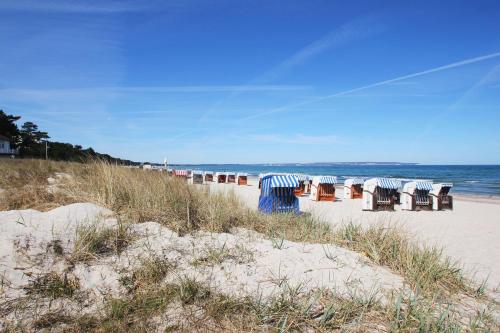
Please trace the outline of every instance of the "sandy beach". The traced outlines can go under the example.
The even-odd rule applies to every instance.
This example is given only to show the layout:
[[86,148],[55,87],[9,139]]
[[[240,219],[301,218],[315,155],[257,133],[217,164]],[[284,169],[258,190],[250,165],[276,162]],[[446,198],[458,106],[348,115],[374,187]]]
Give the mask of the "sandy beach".
[[[434,321],[443,314],[458,327],[496,328],[499,316],[498,267],[494,257],[499,251],[494,217],[500,212],[500,204],[480,198],[457,198],[454,211],[416,212],[363,212],[360,200],[342,200],[342,187],[337,190],[338,201],[332,202],[315,202],[306,197],[300,197],[300,209],[315,218],[276,215],[270,216],[252,212],[257,209],[259,191],[256,178],[247,186],[228,184],[191,185],[181,180],[167,178],[163,173],[137,170],[104,164],[72,165],[71,173],[47,171],[38,175],[40,191],[34,195],[23,187],[8,187],[0,197],[5,208],[0,213],[0,277],[0,306],[5,314],[0,320],[0,331],[17,331],[25,327],[32,331],[44,331],[48,327],[61,331],[86,325],[106,331],[139,331],[136,327],[147,327],[147,331],[163,332],[174,326],[174,331],[206,331],[208,318],[210,331],[252,331],[259,325],[268,331],[270,323],[259,318],[274,316],[278,306],[281,317],[304,322],[311,328],[297,331],[317,331],[335,320],[336,327],[345,327],[347,331],[388,331],[401,325],[401,317],[392,314],[410,305],[416,309],[402,316],[421,319],[404,325],[411,328],[426,325],[425,331],[436,331]],[[407,230],[411,235],[390,234],[391,244],[374,235],[364,241],[365,247],[351,247],[317,222],[330,223],[334,228],[350,221],[361,226],[400,224],[395,232]],[[434,244],[444,248],[445,254],[463,265],[465,274],[438,253],[423,251],[414,245],[416,239],[418,244]],[[17,167],[22,172],[31,172],[39,162],[25,162]],[[242,202],[225,196],[234,193]],[[332,315],[326,324],[317,320]],[[271,323],[279,329],[281,320]],[[488,277],[486,288],[480,283]]]
[[[343,186],[338,186],[336,192],[336,202],[317,202],[310,200],[308,196],[299,197],[301,211],[309,212],[321,220],[334,226],[349,222],[358,223],[365,226],[382,223],[402,225],[416,240],[421,240],[423,244],[441,246],[446,254],[461,263],[466,274],[480,281],[487,279],[487,285],[491,288],[497,288],[500,284],[500,262],[497,257],[500,252],[500,200],[496,198],[454,195],[454,211],[402,211],[397,204],[394,212],[379,212],[361,211],[361,200],[343,199]],[[232,184],[218,184],[214,183],[209,185],[212,191],[234,191],[251,209],[257,209],[259,194],[258,179],[249,179],[249,186],[239,186]]]

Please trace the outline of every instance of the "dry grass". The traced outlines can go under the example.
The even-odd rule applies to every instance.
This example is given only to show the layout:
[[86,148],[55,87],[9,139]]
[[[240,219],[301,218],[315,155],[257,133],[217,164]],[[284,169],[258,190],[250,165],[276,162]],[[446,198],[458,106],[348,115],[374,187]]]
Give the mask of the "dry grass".
[[389,267],[405,277],[407,281],[415,291],[434,294],[439,291],[444,291],[451,293],[466,292],[471,294],[475,291],[469,286],[470,282],[464,278],[458,263],[445,256],[439,248],[412,243],[404,232],[396,227],[376,226],[366,228],[350,223],[335,231],[336,242],[343,246],[364,254],[377,264]]
[[[133,222],[156,221],[182,234],[200,230],[215,232],[230,232],[233,227],[241,227],[254,230],[274,240],[277,248],[284,239],[292,241],[342,245],[365,255],[378,264],[386,266],[402,275],[418,297],[399,296],[386,306],[369,297],[364,298],[339,296],[331,291],[320,291],[304,294],[296,288],[289,288],[272,300],[258,301],[247,298],[237,299],[217,293],[189,278],[182,278],[175,284],[163,284],[162,280],[169,272],[171,264],[158,257],[146,260],[140,269],[125,275],[122,282],[129,291],[128,297],[108,300],[103,316],[85,316],[74,318],[69,322],[67,316],[53,317],[56,326],[58,319],[72,331],[99,331],[106,332],[129,331],[149,331],[157,324],[153,319],[181,306],[181,322],[173,322],[170,330],[261,331],[357,331],[376,330],[414,332],[494,331],[498,324],[486,313],[480,313],[470,318],[462,318],[447,304],[453,304],[453,297],[462,293],[472,294],[474,289],[464,277],[458,266],[437,249],[417,246],[399,229],[378,227],[365,229],[351,224],[335,230],[309,216],[277,215],[263,215],[249,209],[233,195],[213,194],[175,179],[168,179],[164,173],[152,172],[100,163],[76,165],[27,161],[17,172],[9,170],[0,182],[6,184],[6,179],[14,179],[13,183],[26,187],[27,181],[18,179],[23,173],[40,182],[53,172],[64,171],[72,176],[69,182],[61,184],[62,193],[74,201],[96,203],[111,209],[123,220]],[[134,239],[123,225],[115,229],[100,228],[96,226],[80,229],[72,256],[74,260],[89,260],[111,252],[118,253]],[[208,249],[200,257],[200,264],[216,264],[231,257],[232,253],[223,248]],[[39,164],[41,169],[35,173],[29,170]],[[45,326],[47,321],[40,320],[39,327]],[[10,160],[10,167],[16,167]]]
[[28,295],[32,294],[36,294],[53,299],[64,297],[72,297],[75,291],[79,289],[79,281],[75,278],[71,276],[66,273],[60,274],[53,272],[51,272],[37,277],[29,283],[29,284],[25,289]]
[[0,195],[0,210],[35,209],[42,211],[46,211],[62,205],[73,203],[73,199],[61,192],[49,190],[47,178],[54,175],[57,172],[67,172],[72,169],[78,168],[79,164],[71,163],[58,162],[38,160],[18,160],[2,159],[0,162],[0,188],[4,190]]
[[162,258],[156,255],[154,255],[141,260],[141,266],[131,272],[125,271],[120,280],[121,284],[127,289],[129,293],[149,288],[149,287],[158,285],[166,276],[169,273],[175,269],[176,263],[171,262],[164,258]]
[[[375,331],[398,332],[494,332],[497,327],[495,322],[485,311],[466,318],[454,310],[452,305],[434,302],[414,295],[408,296],[398,295],[384,305],[375,297],[376,293],[364,295],[339,295],[333,290],[322,289],[306,292],[302,286],[283,285],[280,293],[269,299],[256,299],[248,297],[232,297],[213,290],[193,278],[182,276],[175,282],[164,282],[166,276],[171,272],[172,264],[160,257],[149,257],[125,279],[131,287],[125,297],[108,299],[101,312],[91,315],[69,314],[62,309],[58,312],[53,310],[37,316],[31,326],[36,329],[63,330],[69,332],[152,332],[162,327],[165,331],[183,331],[243,332],[260,331],[283,332],[358,332]],[[56,278],[52,276],[38,283],[34,292],[50,298],[69,297],[74,293],[73,287],[68,291],[68,285],[60,275]],[[12,327],[13,332],[24,327]],[[53,289],[57,292],[46,292]]]
[[73,250],[68,259],[71,262],[88,261],[96,259],[100,256],[111,254],[120,254],[134,239],[134,235],[127,226],[119,222],[117,226],[107,227],[95,224],[78,226]]
[[443,255],[439,249],[422,247],[413,244],[404,233],[395,228],[374,227],[366,229],[350,224],[334,231],[327,224],[322,223],[307,215],[299,216],[284,214],[264,215],[249,209],[234,195],[212,194],[206,189],[201,189],[191,186],[180,180],[167,178],[164,173],[143,171],[139,169],[132,169],[101,163],[90,163],[82,166],[73,176],[73,183],[69,184],[68,189],[75,200],[96,202],[133,221],[157,221],[182,234],[201,229],[212,232],[227,232],[236,227],[242,227],[254,230],[273,239],[278,246],[283,239],[300,242],[323,243],[337,243],[364,254],[376,263],[389,267],[402,275],[415,290],[430,293],[443,290],[448,293],[465,292],[470,293],[473,289],[463,277],[458,265]]
[[[320,290],[302,294],[300,287],[288,287],[271,299],[265,301],[253,299],[248,297],[240,298],[229,297],[209,289],[195,280],[188,278],[181,278],[177,283],[163,284],[138,289],[128,297],[108,299],[101,316],[83,316],[69,317],[63,314],[48,313],[48,318],[39,318],[36,323],[40,326],[53,328],[60,324],[64,325],[66,331],[73,332],[148,332],[156,330],[163,324],[164,331],[181,331],[246,332],[255,331],[288,332],[359,332],[374,331],[397,332],[493,332],[495,328],[490,320],[479,316],[468,318],[462,318],[448,306],[429,304],[416,298],[406,299],[399,297],[387,306],[382,306],[374,297],[340,296],[329,290]],[[49,327],[48,319],[54,320]]]

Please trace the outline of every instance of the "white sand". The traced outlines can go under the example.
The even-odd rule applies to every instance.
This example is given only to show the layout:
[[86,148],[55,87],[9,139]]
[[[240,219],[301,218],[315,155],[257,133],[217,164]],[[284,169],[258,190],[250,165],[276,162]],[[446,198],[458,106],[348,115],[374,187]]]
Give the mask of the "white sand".
[[[343,188],[337,188],[336,194],[338,201],[334,202],[315,202],[306,197],[300,197],[300,207],[302,211],[310,212],[318,218],[335,226],[352,221],[366,226],[382,223],[395,223],[403,225],[417,240],[424,240],[426,244],[443,247],[445,253],[462,264],[466,273],[478,280],[488,279],[488,287],[493,288],[499,288],[500,281],[500,205],[493,199],[488,202],[479,202],[468,197],[458,197],[454,199],[454,211],[401,211],[398,205],[395,212],[370,212],[362,211],[361,204],[361,199],[352,200],[343,198]],[[257,209],[258,203],[259,191],[256,180],[251,180],[248,186],[239,186],[232,184],[210,184],[211,189],[215,191],[233,191],[240,197],[252,208]]]
[[[236,228],[231,234],[202,232],[181,237],[156,222],[149,222],[131,225],[138,238],[119,255],[104,256],[90,262],[73,265],[64,258],[72,252],[77,226],[94,223],[113,227],[117,222],[108,210],[90,203],[80,203],[57,208],[48,212],[29,210],[0,212],[0,275],[2,282],[0,290],[0,303],[23,298],[26,294],[25,287],[36,277],[49,272],[65,273],[78,280],[80,285],[75,297],[58,299],[54,301],[37,299],[24,305],[21,311],[10,312],[0,320],[0,330],[8,323],[20,323],[29,326],[33,319],[33,314],[60,310],[67,314],[100,312],[108,297],[125,297],[126,290],[119,280],[125,274],[129,274],[140,265],[141,259],[154,255],[166,259],[175,264],[164,281],[178,282],[180,278],[190,276],[223,293],[235,296],[248,296],[264,300],[290,288],[297,288],[301,292],[322,288],[328,288],[342,295],[368,298],[374,297],[383,302],[387,300],[389,295],[408,294],[402,277],[383,267],[375,265],[362,255],[340,247],[298,243],[280,240],[270,240],[255,232]],[[48,245],[55,240],[59,240],[65,255],[58,257]],[[241,195],[251,197],[257,193],[256,187],[247,186],[236,189]],[[222,261],[199,260],[222,251],[225,255]],[[472,300],[473,309],[458,307],[468,317],[476,308],[484,306]],[[343,203],[320,203],[322,213],[328,212],[331,206]],[[219,190],[231,189],[232,185],[213,185]],[[183,313],[176,313],[177,319],[182,318]],[[305,207],[307,200],[301,200]]]
[[[79,280],[78,296],[70,299],[29,303],[25,316],[12,312],[5,318],[0,318],[0,330],[6,322],[30,322],[33,311],[50,311],[56,308],[71,313],[85,313],[99,311],[107,297],[123,297],[127,292],[120,282],[120,277],[138,267],[142,259],[154,255],[168,260],[176,265],[166,277],[166,281],[178,282],[179,278],[190,276],[226,294],[266,299],[290,288],[299,288],[301,293],[318,288],[328,288],[343,296],[374,297],[384,302],[389,294],[408,293],[402,277],[385,268],[377,266],[360,254],[332,245],[327,247],[317,244],[303,244],[280,240],[269,240],[251,230],[235,229],[232,234],[220,233],[200,233],[180,237],[175,233],[155,222],[136,224],[131,226],[138,239],[119,255],[104,256],[88,263],[73,264],[65,259],[73,249],[77,227],[90,224],[116,226],[117,220],[111,217],[111,211],[89,203],[78,203],[43,212],[32,210],[8,211],[0,212],[0,275],[2,282],[0,293],[0,303],[21,298],[26,295],[25,287],[37,277],[50,272],[62,273]],[[57,256],[49,245],[57,239],[64,250],[64,256]],[[200,260],[220,251],[225,254],[221,261]]]

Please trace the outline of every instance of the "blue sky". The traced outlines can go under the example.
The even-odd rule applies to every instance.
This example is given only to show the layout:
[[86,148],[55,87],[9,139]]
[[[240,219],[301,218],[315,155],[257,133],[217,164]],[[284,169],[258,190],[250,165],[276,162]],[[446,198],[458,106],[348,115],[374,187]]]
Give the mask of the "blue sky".
[[162,162],[165,156],[171,163],[254,163],[340,161],[397,161],[436,164],[500,163],[500,2],[496,1],[309,1],[205,1],[199,0],[137,1],[0,0],[0,108],[36,123],[55,140],[90,146],[101,152],[124,158]]

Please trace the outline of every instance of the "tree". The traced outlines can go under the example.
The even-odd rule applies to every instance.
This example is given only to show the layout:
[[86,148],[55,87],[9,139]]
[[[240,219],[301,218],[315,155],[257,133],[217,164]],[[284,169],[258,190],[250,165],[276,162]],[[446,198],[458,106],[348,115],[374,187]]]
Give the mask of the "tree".
[[15,148],[19,142],[20,137],[20,133],[18,128],[15,122],[21,118],[20,116],[8,115],[2,110],[0,110],[0,134],[1,134],[9,138],[11,142],[11,145]]
[[38,125],[37,125],[32,122],[25,122],[22,126],[22,128],[20,132],[24,142],[25,139],[28,142],[32,142],[38,144],[45,140],[50,138],[47,132],[43,132],[38,130]]
[[45,147],[44,143],[49,137],[47,132],[43,132],[38,130],[38,126],[32,122],[25,122],[22,126],[20,132],[21,140],[20,151],[22,156],[29,157],[36,157],[41,158],[45,157]]

